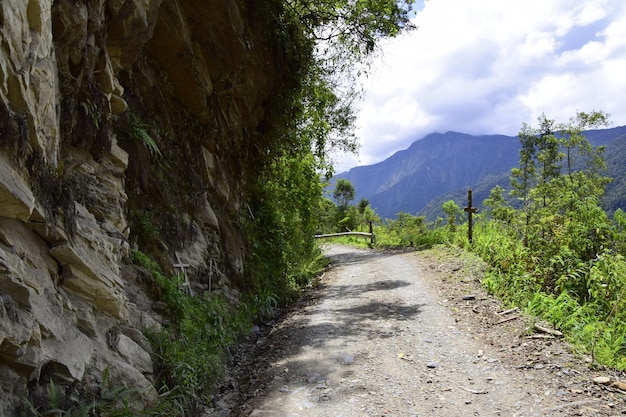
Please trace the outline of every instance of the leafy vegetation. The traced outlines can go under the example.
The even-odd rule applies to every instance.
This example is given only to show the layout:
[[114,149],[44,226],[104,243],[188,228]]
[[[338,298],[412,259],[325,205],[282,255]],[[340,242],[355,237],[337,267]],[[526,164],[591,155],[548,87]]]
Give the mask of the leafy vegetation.
[[34,401],[26,400],[27,414],[35,417],[131,417],[136,415],[137,411],[132,402],[141,394],[137,389],[123,386],[113,387],[109,380],[109,371],[106,367],[101,376],[101,383],[98,390],[83,389],[72,387],[65,387],[55,384],[53,380],[49,381],[44,397],[38,397]]
[[247,205],[240,222],[248,240],[246,266],[249,276],[245,284],[253,292],[271,291],[283,303],[289,301],[297,292],[298,287],[306,284],[302,272],[317,264],[320,253],[313,239],[314,234],[338,223],[343,230],[358,227],[361,216],[372,216],[373,212],[363,207],[361,211],[346,204],[338,211],[322,194],[320,175],[331,176],[332,170],[329,155],[334,150],[355,151],[353,102],[358,95],[353,68],[367,63],[379,38],[397,35],[401,30],[411,27],[408,17],[413,0],[398,2],[391,0],[375,2],[365,1],[327,0],[319,1],[299,0],[290,2],[272,2],[267,4],[277,44],[285,46],[286,57],[291,63],[284,68],[297,68],[297,73],[284,74],[283,82],[268,110],[269,117],[259,141],[266,147],[261,159],[250,158],[245,167]]
[[611,218],[603,209],[601,203],[605,188],[611,180],[603,176],[604,160],[602,147],[593,148],[581,132],[585,129],[607,124],[607,114],[595,112],[579,113],[567,123],[558,123],[543,115],[538,120],[538,129],[524,125],[520,133],[521,147],[519,167],[512,170],[510,192],[520,203],[512,205],[506,197],[504,187],[496,186],[484,202],[485,211],[477,216],[472,245],[467,240],[467,223],[452,228],[459,209],[453,201],[447,201],[442,209],[449,216],[445,226],[442,219],[426,225],[423,217],[400,213],[397,219],[377,226],[377,242],[381,245],[417,245],[421,242],[450,244],[462,247],[481,256],[490,267],[483,281],[485,288],[508,303],[523,307],[528,312],[550,321],[564,333],[576,350],[592,355],[594,363],[622,370],[626,370],[626,228],[626,214],[618,209]]
[[370,231],[370,226],[375,222],[379,222],[380,218],[375,212],[367,199],[362,199],[355,205],[349,203],[354,199],[356,191],[350,181],[341,179],[336,182],[335,187],[332,193],[334,201],[328,198],[323,198],[316,213],[317,219],[317,231],[320,233],[331,233],[351,231]]
[[[365,63],[380,37],[394,36],[409,25],[408,14],[412,0],[356,1],[335,0],[313,1],[270,1],[247,3],[257,26],[270,29],[266,35],[278,70],[271,96],[263,105],[263,121],[259,127],[245,132],[245,140],[219,147],[237,163],[238,208],[230,210],[231,230],[238,228],[245,246],[245,278],[235,283],[243,295],[237,303],[209,294],[192,296],[184,291],[180,277],[165,276],[160,267],[167,264],[159,240],[166,241],[169,248],[182,248],[192,226],[190,218],[207,187],[198,173],[205,166],[195,158],[203,151],[192,124],[174,135],[165,120],[151,120],[143,105],[129,94],[129,105],[137,107],[136,116],[127,116],[119,135],[134,155],[149,155],[160,164],[129,164],[129,218],[131,225],[131,241],[151,257],[137,250],[133,254],[133,261],[151,272],[155,299],[165,302],[169,324],[160,333],[149,335],[153,346],[159,400],[145,415],[195,415],[210,398],[212,388],[222,375],[229,347],[257,321],[272,316],[277,308],[295,298],[325,264],[313,237],[319,225],[316,208],[325,205],[320,177],[333,171],[328,157],[332,150],[352,151],[356,149],[353,127],[354,118],[352,103],[359,93],[352,74],[357,63]],[[360,216],[371,216],[373,212],[365,207],[350,209]],[[199,131],[206,139],[215,133]],[[169,165],[178,167],[174,174]]]
[[169,323],[161,332],[148,334],[153,350],[156,385],[159,395],[158,401],[142,412],[145,416],[192,416],[199,415],[203,406],[209,402],[216,383],[223,377],[230,347],[240,337],[248,332],[256,321],[265,320],[274,316],[277,305],[277,295],[267,292],[247,295],[236,307],[220,296],[203,295],[194,297],[188,293],[180,276],[167,276],[162,273],[157,263],[139,251],[133,251],[133,261],[150,272],[154,280],[154,297],[166,304]]

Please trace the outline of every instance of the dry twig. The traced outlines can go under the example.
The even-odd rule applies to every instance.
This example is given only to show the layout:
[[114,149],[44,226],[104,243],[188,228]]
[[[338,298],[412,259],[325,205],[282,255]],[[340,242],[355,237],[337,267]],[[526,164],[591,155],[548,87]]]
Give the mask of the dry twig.
[[494,324],[494,325],[498,325],[503,323],[517,319],[521,316],[518,315],[516,316],[514,316],[503,319],[495,323]]
[[534,326],[535,330],[540,331],[540,332],[552,335],[559,337],[563,336],[563,333],[557,330],[547,328],[535,323]]
[[516,307],[514,308],[499,312],[495,313],[498,315],[506,315],[515,312],[519,311],[519,307]]
[[460,389],[461,389],[468,392],[479,395],[482,394],[488,394],[489,391],[485,390],[475,390],[458,385]]

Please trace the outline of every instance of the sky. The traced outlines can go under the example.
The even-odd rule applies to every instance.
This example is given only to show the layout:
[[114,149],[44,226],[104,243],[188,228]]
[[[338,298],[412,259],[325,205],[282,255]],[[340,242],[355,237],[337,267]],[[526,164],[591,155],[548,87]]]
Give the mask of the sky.
[[381,161],[430,133],[455,131],[472,134],[497,134],[516,135],[525,122],[533,127],[541,113],[558,122],[566,122],[579,111],[601,110],[610,114],[612,126],[626,125],[626,0],[417,0],[413,23],[419,28],[391,40],[385,40],[367,78],[363,78],[364,98],[358,103],[356,129],[360,145],[359,156],[341,155],[336,157],[335,170],[340,173],[358,165],[370,165]]

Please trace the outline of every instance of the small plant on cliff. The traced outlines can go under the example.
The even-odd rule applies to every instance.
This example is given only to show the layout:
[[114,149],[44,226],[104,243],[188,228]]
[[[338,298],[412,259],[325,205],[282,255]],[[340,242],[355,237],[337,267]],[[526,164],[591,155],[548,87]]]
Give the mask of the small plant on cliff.
[[55,228],[60,220],[69,236],[72,237],[76,230],[76,218],[77,212],[75,204],[75,195],[78,190],[74,190],[60,172],[48,165],[40,154],[34,153],[27,162],[29,172],[33,183],[32,188],[37,197],[38,202],[42,204],[46,213],[46,220],[49,227]]
[[154,296],[165,303],[169,324],[159,333],[148,335],[152,345],[155,368],[156,387],[160,394],[160,401],[149,414],[166,416],[175,415],[196,415],[202,407],[209,401],[214,387],[224,374],[224,360],[229,354],[229,347],[252,327],[252,319],[257,314],[264,314],[267,307],[267,300],[263,297],[252,299],[238,307],[231,305],[219,296],[212,296],[207,293],[193,296],[185,292],[181,276],[165,276],[156,263],[140,251],[133,251],[132,256],[135,263],[149,270],[154,278]]
[[142,122],[136,115],[132,114],[129,117],[129,135],[135,140],[143,144],[152,156],[156,158],[163,158],[163,155],[156,142],[148,132],[148,126]]
[[137,417],[136,407],[131,406],[134,399],[140,394],[137,389],[124,386],[115,387],[110,384],[108,368],[105,368],[101,376],[101,383],[97,390],[85,389],[81,385],[75,386],[64,386],[57,384],[51,379],[47,386],[45,394],[36,397],[31,394],[31,399],[26,399],[27,415],[37,417]]

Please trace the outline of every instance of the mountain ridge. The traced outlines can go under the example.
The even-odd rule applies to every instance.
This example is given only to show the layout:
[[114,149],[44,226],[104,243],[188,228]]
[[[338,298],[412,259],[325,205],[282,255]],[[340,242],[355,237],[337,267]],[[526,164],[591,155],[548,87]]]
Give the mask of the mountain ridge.
[[[341,179],[349,180],[355,187],[357,201],[363,198],[369,200],[370,204],[382,218],[391,218],[400,212],[418,214],[433,201],[446,194],[468,188],[480,188],[484,191],[475,196],[478,204],[488,195],[489,184],[508,184],[511,169],[518,165],[520,144],[518,136],[510,136],[501,134],[475,135],[452,131],[443,133],[433,132],[413,142],[408,148],[398,151],[388,158],[375,164],[355,167],[333,177],[332,182]],[[626,135],[626,125],[605,129],[589,130],[584,133],[593,146],[609,145]],[[619,170],[619,161],[612,161],[610,176],[615,178],[619,184],[624,173]]]

